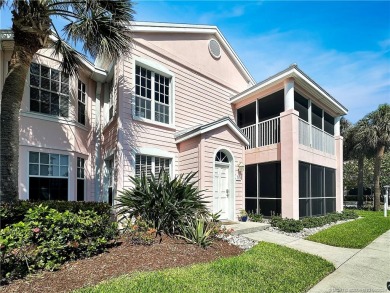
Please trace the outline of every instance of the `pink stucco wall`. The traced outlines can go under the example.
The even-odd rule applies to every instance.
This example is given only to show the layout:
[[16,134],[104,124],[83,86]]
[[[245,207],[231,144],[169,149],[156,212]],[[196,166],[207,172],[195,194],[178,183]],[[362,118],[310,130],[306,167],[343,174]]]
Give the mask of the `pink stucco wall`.
[[[21,106],[20,117],[19,139],[20,143],[19,154],[19,179],[20,185],[19,190],[21,198],[26,199],[29,197],[28,192],[29,172],[28,174],[29,151],[64,154],[69,156],[69,167],[68,188],[69,200],[74,200],[76,197],[76,169],[77,157],[85,158],[85,169],[86,179],[85,200],[94,200],[93,176],[94,162],[94,156],[95,152],[92,146],[94,115],[93,110],[95,106],[95,101],[94,97],[95,89],[95,82],[90,79],[87,71],[80,71],[80,80],[86,84],[86,125],[82,125],[77,122],[77,78],[71,77],[69,83],[70,90],[69,105],[69,117],[65,118],[47,115],[30,111],[30,96],[29,75],[25,84],[25,90]],[[52,50],[47,49],[39,51],[32,61],[46,66],[59,69],[60,63],[51,56]],[[9,54],[4,62],[8,62]]]

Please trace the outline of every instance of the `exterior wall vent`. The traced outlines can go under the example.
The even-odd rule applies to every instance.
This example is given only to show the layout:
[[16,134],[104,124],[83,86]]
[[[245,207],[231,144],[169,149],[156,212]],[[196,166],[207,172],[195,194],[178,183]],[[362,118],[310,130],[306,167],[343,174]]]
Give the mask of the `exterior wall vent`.
[[221,49],[219,44],[215,39],[211,39],[209,42],[209,51],[212,56],[216,59],[219,59],[221,56]]

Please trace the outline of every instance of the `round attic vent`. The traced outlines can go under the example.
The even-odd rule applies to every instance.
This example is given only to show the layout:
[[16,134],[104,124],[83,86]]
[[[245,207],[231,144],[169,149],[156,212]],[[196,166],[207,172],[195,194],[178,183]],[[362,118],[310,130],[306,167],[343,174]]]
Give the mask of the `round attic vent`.
[[209,42],[209,51],[212,56],[217,59],[219,59],[221,56],[221,49],[219,44],[215,39],[211,39]]

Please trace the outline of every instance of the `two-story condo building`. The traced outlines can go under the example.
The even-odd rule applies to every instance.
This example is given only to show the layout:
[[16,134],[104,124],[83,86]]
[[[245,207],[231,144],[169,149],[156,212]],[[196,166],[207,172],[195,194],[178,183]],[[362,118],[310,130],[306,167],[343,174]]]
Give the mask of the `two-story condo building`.
[[[93,65],[86,59],[78,78],[61,73],[61,58],[53,59],[51,49],[40,50],[36,55],[25,84],[25,93],[20,111],[19,192],[21,199],[48,199],[102,201],[113,203],[120,189],[132,187],[128,176],[156,174],[163,168],[174,175],[196,171],[199,187],[210,202],[209,209],[215,212],[221,211],[223,218],[235,220],[239,210],[258,211],[265,215],[280,214],[284,217],[297,218],[342,210],[343,183],[342,178],[342,138],[340,134],[340,117],[348,112],[344,107],[295,65],[257,84],[218,28],[213,26],[134,22],[133,27],[133,47],[131,56],[118,60],[97,60]],[[13,47],[11,31],[2,31],[0,54],[0,91],[6,77]]]

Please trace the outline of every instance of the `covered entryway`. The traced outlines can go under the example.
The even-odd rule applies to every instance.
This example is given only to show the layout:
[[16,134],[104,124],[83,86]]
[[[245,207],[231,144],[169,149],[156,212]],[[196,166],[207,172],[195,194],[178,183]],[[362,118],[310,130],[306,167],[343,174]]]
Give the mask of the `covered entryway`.
[[233,219],[234,215],[234,190],[233,186],[234,178],[233,179],[234,173],[232,169],[232,155],[225,150],[219,150],[215,156],[214,171],[213,188],[214,192],[213,201],[213,213],[220,213],[221,219]]

